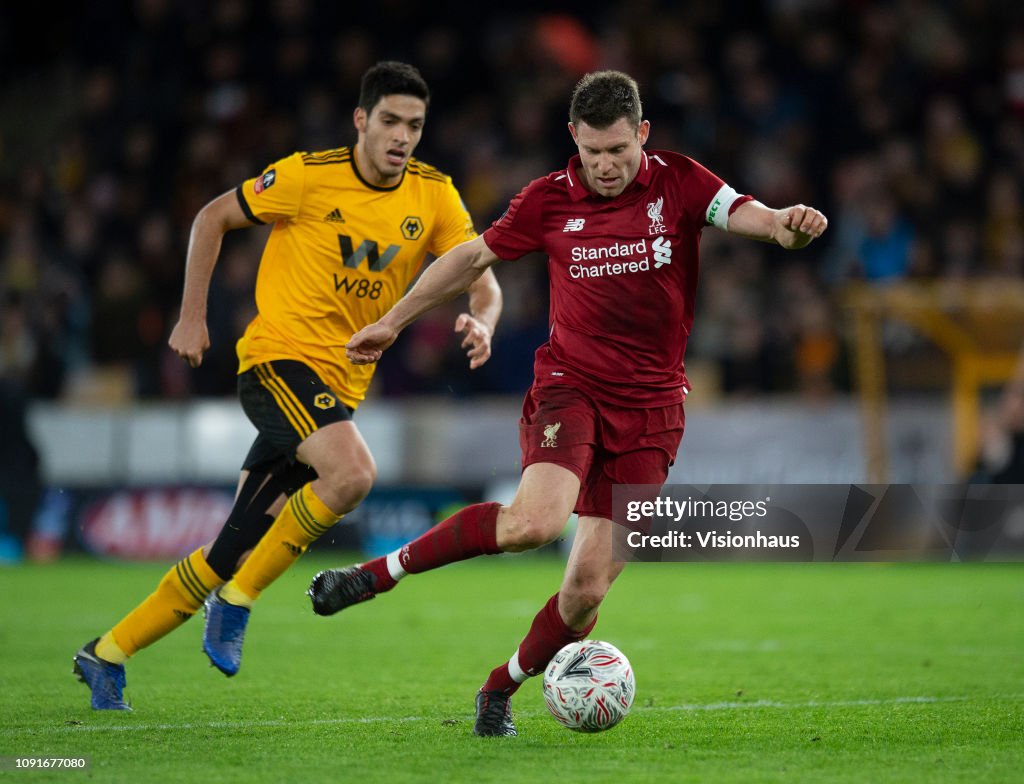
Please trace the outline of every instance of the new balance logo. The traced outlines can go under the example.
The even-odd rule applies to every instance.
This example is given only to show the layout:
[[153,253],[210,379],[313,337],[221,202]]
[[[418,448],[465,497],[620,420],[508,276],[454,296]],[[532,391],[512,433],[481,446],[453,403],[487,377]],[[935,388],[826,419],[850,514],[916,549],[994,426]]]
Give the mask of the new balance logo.
[[671,248],[672,242],[664,237],[659,235],[652,243],[652,250],[654,251],[655,269],[671,263],[671,258],[672,252]]
[[570,218],[566,223],[562,233],[571,232],[578,232],[584,228],[585,220],[584,218]]
[[174,615],[183,621],[186,621],[192,617],[194,613],[189,613],[178,609],[174,609]]
[[294,557],[298,557],[302,555],[304,551],[304,548],[300,546],[290,542],[285,541],[281,543]]
[[326,222],[345,223],[345,221],[339,209],[335,208],[325,216],[323,220]]

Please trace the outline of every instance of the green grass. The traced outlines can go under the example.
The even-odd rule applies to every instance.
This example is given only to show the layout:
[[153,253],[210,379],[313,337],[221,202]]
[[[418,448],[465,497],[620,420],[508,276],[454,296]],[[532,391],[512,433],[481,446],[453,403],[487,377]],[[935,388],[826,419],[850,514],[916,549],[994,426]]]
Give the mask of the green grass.
[[1024,753],[1024,565],[653,564],[629,566],[607,600],[595,635],[614,642],[629,655],[638,677],[637,705],[622,725],[602,735],[580,735],[562,729],[545,712],[538,682],[528,683],[515,699],[519,738],[481,739],[471,736],[472,696],[489,669],[509,656],[534,615],[559,582],[562,563],[548,556],[483,559],[410,578],[391,594],[327,620],[313,616],[302,593],[312,573],[329,562],[309,556],[266,593],[253,614],[241,674],[230,680],[208,667],[200,648],[201,618],[195,620],[128,663],[128,693],[136,709],[131,715],[92,712],[87,690],[70,676],[71,655],[80,644],[104,631],[154,587],[166,566],[105,564],[86,559],[0,570],[0,755],[88,756],[89,771],[0,773],[0,778],[29,781],[287,781],[648,782],[824,782],[1020,781]]

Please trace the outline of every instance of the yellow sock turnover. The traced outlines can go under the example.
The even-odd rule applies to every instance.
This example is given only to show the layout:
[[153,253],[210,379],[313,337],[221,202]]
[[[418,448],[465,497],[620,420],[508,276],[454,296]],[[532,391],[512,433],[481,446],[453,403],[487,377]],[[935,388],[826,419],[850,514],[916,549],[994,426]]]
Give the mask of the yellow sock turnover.
[[[328,508],[313,492],[309,483],[293,494],[271,527],[233,578],[221,591],[221,595],[225,600],[235,604],[249,605],[307,549],[308,545],[317,539],[334,525],[341,517]],[[236,592],[240,592],[250,600],[247,604]]]

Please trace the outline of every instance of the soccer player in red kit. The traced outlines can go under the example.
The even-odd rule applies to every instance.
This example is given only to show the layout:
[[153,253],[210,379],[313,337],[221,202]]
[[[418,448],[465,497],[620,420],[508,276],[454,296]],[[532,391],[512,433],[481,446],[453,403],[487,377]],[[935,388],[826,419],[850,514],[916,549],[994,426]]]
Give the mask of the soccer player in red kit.
[[509,698],[528,677],[541,673],[560,647],[588,636],[596,621],[599,606],[624,565],[612,560],[612,488],[614,484],[664,484],[684,430],[683,401],[688,390],[683,360],[694,313],[700,236],[705,225],[796,250],[822,234],[828,222],[820,211],[801,205],[774,210],[735,190],[696,161],[674,152],[643,150],[649,134],[635,81],[623,72],[605,71],[587,74],[576,87],[571,100],[569,130],[579,150],[565,169],[531,182],[483,235],[455,247],[427,270],[413,289],[377,322],[357,332],[346,347],[354,363],[375,362],[403,328],[425,312],[457,295],[494,263],[539,251],[547,253],[551,295],[549,340],[536,351],[534,384],[526,395],[520,426],[523,472],[515,497],[508,506],[487,502],[466,507],[399,550],[364,564],[320,572],[309,586],[315,612],[327,615],[391,589],[402,577],[478,555],[533,549],[556,539],[573,510],[580,518],[561,588],[540,611],[511,659],[494,669],[476,696],[475,735],[516,735]]

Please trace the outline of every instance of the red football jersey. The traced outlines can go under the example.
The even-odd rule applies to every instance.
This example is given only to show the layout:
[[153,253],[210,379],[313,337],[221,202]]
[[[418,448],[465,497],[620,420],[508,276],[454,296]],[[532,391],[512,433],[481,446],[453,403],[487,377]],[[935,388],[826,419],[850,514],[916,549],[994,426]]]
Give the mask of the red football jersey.
[[592,193],[579,178],[580,158],[574,155],[566,169],[535,180],[513,199],[507,211],[484,232],[485,243],[499,257],[508,261],[536,251],[547,253],[550,284],[550,338],[535,354],[535,384],[574,382],[596,399],[631,407],[668,406],[683,399],[685,385],[684,354],[693,319],[698,275],[698,249],[702,229],[709,224],[725,229],[729,213],[753,197],[740,195],[717,176],[688,157],[667,151],[644,152],[636,179],[618,196],[611,199]]

